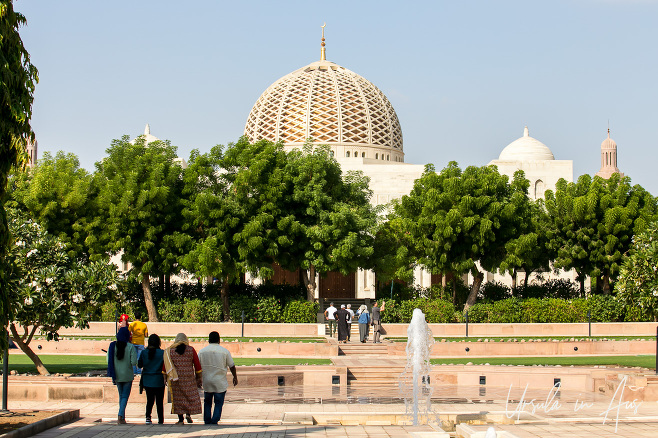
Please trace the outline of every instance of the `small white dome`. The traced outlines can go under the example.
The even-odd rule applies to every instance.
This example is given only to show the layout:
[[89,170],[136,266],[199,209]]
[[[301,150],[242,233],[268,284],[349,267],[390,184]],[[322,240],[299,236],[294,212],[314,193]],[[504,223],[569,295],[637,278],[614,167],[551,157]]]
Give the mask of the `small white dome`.
[[524,130],[524,135],[504,148],[499,157],[499,161],[525,161],[548,160],[555,160],[554,156],[550,149],[546,145],[534,138],[529,136],[527,125]]

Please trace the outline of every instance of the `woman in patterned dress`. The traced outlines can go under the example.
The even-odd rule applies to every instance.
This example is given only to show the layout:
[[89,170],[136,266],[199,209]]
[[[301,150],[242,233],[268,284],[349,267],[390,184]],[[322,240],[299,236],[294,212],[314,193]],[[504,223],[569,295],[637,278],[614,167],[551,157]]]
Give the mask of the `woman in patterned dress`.
[[197,353],[193,347],[189,346],[189,342],[187,336],[180,332],[176,337],[173,344],[165,350],[164,359],[164,370],[167,376],[172,402],[172,413],[177,414],[179,419],[178,424],[183,424],[183,418],[184,414],[188,423],[192,423],[191,415],[202,413],[200,398],[198,390],[201,386],[201,366],[198,359]]

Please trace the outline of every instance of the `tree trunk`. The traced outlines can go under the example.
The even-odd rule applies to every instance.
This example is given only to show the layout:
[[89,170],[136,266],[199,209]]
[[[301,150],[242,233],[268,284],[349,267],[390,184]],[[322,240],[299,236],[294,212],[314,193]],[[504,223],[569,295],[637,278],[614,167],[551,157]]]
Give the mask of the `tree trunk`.
[[31,349],[28,344],[24,342],[20,335],[18,333],[16,328],[14,324],[10,324],[11,337],[20,349],[31,359],[40,375],[46,376],[50,374],[38,356]]
[[148,314],[149,322],[159,322],[155,305],[153,299],[151,291],[150,282],[150,278],[148,274],[144,273],[142,276],[142,287],[144,296],[145,304]]
[[583,275],[578,274],[578,276],[577,278],[579,282],[580,288],[580,296],[581,298],[585,297],[585,289],[584,284],[585,280],[585,276]]
[[171,286],[170,275],[168,274],[166,275],[165,276],[165,290],[164,292],[166,297],[169,297],[171,294]]
[[311,265],[308,271],[302,270],[304,285],[307,291],[307,300],[310,302],[314,302],[315,298],[316,280],[315,282],[316,274],[314,265]]
[[472,305],[474,305],[477,299],[477,294],[484,278],[484,274],[475,268],[474,268],[472,273],[473,273],[474,280],[465,305],[464,307],[464,311],[468,310]]
[[516,289],[517,285],[517,270],[515,269],[513,270],[512,279],[512,289]]
[[606,295],[610,295],[611,290],[610,285],[610,279],[608,274],[604,274],[603,277],[603,294]]
[[230,317],[229,296],[228,298],[229,290],[229,275],[226,275],[223,280],[222,285],[220,291],[220,295],[222,300],[223,312],[223,318],[225,322],[229,321]]

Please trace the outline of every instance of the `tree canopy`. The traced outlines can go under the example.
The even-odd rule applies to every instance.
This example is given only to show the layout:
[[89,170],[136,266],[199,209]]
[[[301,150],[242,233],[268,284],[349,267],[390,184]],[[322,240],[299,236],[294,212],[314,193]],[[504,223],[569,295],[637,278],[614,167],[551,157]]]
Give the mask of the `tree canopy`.
[[602,280],[604,293],[610,293],[610,282],[614,280],[618,274],[623,254],[628,251],[633,235],[643,230],[650,221],[655,217],[657,210],[655,198],[638,185],[631,186],[629,177],[622,178],[619,174],[614,174],[608,179],[583,175],[574,183],[569,183],[562,179],[557,182],[555,193],[548,189],[545,194],[546,200],[545,205],[551,224],[548,246],[557,253],[554,264],[557,268],[576,269],[583,294],[586,275]]
[[[19,33],[19,27],[26,24],[26,18],[13,10],[13,0],[0,0],[0,322],[3,327],[7,326],[8,305],[7,286],[3,283],[6,276],[6,256],[9,240],[8,228],[4,205],[8,176],[12,167],[25,162],[26,158],[25,149],[28,141],[34,141],[34,133],[30,124],[32,112],[33,95],[38,79],[38,72],[35,66],[31,64],[29,53],[25,48]],[[0,350],[6,348],[6,338],[0,335]]]
[[117,280],[116,266],[109,264],[107,260],[92,262],[73,258],[66,252],[66,244],[60,239],[51,235],[36,221],[27,215],[17,210],[10,209],[8,214],[10,228],[13,238],[8,257],[8,273],[7,278],[10,307],[10,318],[9,329],[12,338],[23,352],[32,360],[40,374],[49,374],[38,357],[29,346],[37,330],[45,334],[47,338],[57,340],[57,331],[62,327],[88,327],[91,311],[101,303],[113,298]]
[[100,241],[107,254],[121,253],[122,260],[133,265],[129,275],[141,281],[149,321],[159,321],[150,288],[150,275],[175,273],[179,270],[178,259],[186,250],[189,239],[182,232],[182,208],[183,170],[177,158],[176,149],[167,142],[158,141],[145,144],[144,137],[140,137],[132,144],[125,135],[122,139],[113,141],[106,158],[96,164],[97,170],[95,176],[99,189],[97,218],[89,224],[95,231],[88,234]]
[[52,235],[57,237],[66,243],[71,256],[76,258],[89,256],[85,243],[87,237],[86,228],[87,220],[95,214],[93,208],[96,195],[91,183],[92,177],[85,169],[81,168],[76,155],[59,151],[54,157],[48,152],[44,153],[35,167],[23,169],[16,172],[11,179],[11,198],[10,205],[28,212]]
[[658,264],[658,222],[651,222],[644,231],[635,236],[628,255],[624,260],[620,269],[620,274],[615,286],[618,298],[633,308],[638,310],[642,316],[648,317],[654,321],[658,321],[658,272],[656,268]]
[[408,232],[415,248],[419,263],[427,267],[433,273],[451,273],[455,276],[460,276],[468,272],[472,273],[474,280],[465,308],[474,304],[484,275],[478,267],[491,271],[498,268],[504,258],[507,244],[527,231],[530,205],[527,195],[528,183],[521,172],[517,172],[511,184],[506,176],[499,174],[495,166],[467,167],[463,172],[455,162],[451,163],[439,173],[435,172],[432,166],[427,166],[425,173],[416,181],[410,195],[402,197],[401,202],[395,206],[395,214],[404,221],[403,229]]

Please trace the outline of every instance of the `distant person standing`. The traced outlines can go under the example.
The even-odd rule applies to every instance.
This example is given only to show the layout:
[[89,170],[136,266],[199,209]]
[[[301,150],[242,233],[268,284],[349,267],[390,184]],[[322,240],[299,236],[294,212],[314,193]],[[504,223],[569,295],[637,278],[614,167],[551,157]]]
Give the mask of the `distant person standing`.
[[381,316],[380,312],[385,310],[385,303],[383,300],[380,308],[377,301],[372,308],[371,319],[371,323],[373,327],[373,343],[381,343],[380,339],[381,325]]
[[361,343],[366,343],[368,336],[370,319],[370,315],[366,306],[367,305],[361,305],[359,309],[359,317],[358,321],[359,325],[359,334]]
[[[148,332],[147,325],[141,321],[141,312],[137,311],[139,312],[135,312],[135,320],[129,324],[128,328],[131,333],[132,337],[132,342],[136,351],[138,358],[143,350],[145,349],[144,342],[145,344],[145,338],[148,337]],[[137,367],[134,367],[135,374],[140,374],[141,370]]]
[[125,411],[131,391],[134,377],[133,370],[133,366],[137,364],[138,359],[135,350],[130,342],[130,332],[126,327],[122,327],[116,334],[116,341],[110,343],[107,354],[108,364],[108,370],[107,375],[112,378],[112,383],[116,385],[119,393],[119,399],[118,424],[126,424],[125,417]]
[[138,358],[138,367],[142,368],[142,378],[143,386],[146,392],[147,399],[146,408],[146,424],[152,424],[151,415],[154,403],[156,406],[159,424],[164,424],[164,411],[163,402],[165,386],[164,376],[162,372],[164,357],[164,352],[161,348],[161,342],[160,337],[156,334],[151,334],[148,339],[148,348],[143,351]]
[[347,336],[347,341],[349,342],[351,338],[351,327],[354,316],[354,312],[351,308],[351,304],[347,304],[346,311],[347,311],[349,315],[347,323],[347,329],[348,327]]
[[335,332],[336,332],[336,325],[335,314],[337,310],[334,306],[334,302],[331,302],[329,307],[325,310],[324,315],[329,324],[329,326],[330,336],[333,337]]
[[[203,415],[205,424],[216,424],[220,421],[226,393],[228,387],[227,376],[227,371],[230,370],[233,376],[233,386],[238,385],[238,380],[235,366],[230,352],[225,348],[220,346],[220,336],[218,332],[214,331],[209,334],[209,345],[200,350],[198,354],[200,363],[203,370],[202,377],[204,393],[204,408]],[[215,405],[211,413],[213,400]]]
[[335,319],[337,323],[337,328],[338,342],[343,343],[347,342],[348,332],[347,325],[347,321],[349,317],[349,314],[345,308],[345,304],[341,304],[340,309],[336,311],[335,315]]

